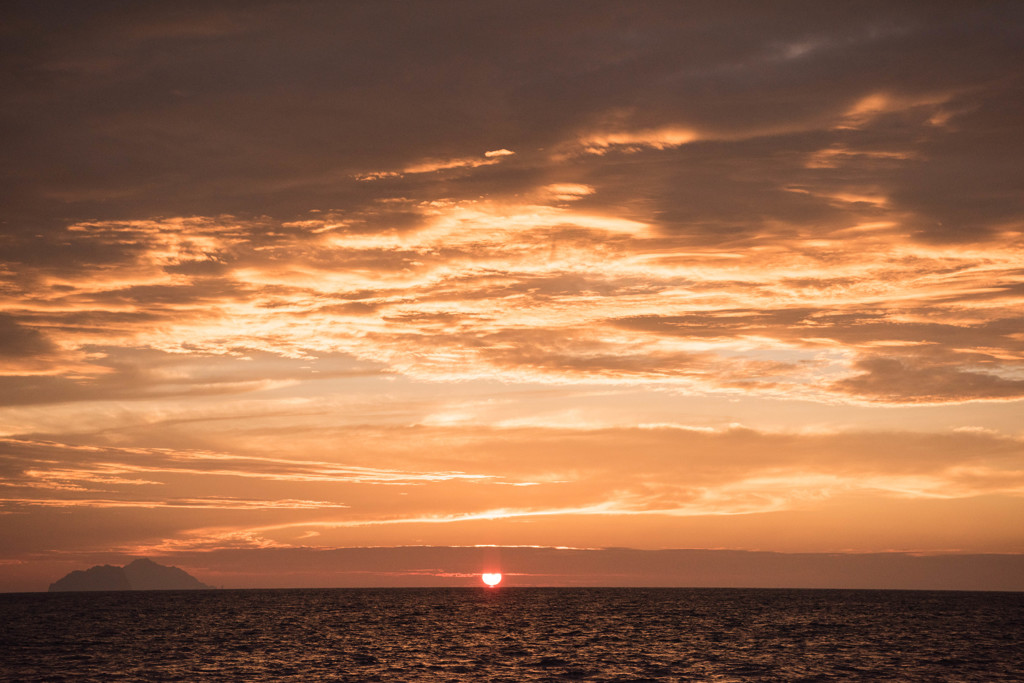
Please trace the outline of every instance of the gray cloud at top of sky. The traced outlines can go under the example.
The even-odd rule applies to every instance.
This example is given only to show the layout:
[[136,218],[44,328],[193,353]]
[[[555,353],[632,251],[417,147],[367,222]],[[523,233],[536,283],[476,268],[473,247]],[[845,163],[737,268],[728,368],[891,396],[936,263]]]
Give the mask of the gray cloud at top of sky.
[[[649,206],[677,230],[729,231],[730,199],[764,204],[785,215],[807,215],[766,181],[802,163],[792,153],[842,146],[853,154],[910,151],[918,158],[884,172],[894,200],[914,214],[923,236],[967,241],[985,236],[997,224],[1020,216],[1020,194],[1010,171],[1021,151],[1015,123],[1020,119],[1021,8],[1015,3],[861,3],[853,7],[791,2],[767,6],[721,3],[357,3],[258,3],[224,6],[57,2],[9,5],[2,37],[8,47],[3,66],[7,230],[33,232],[88,218],[135,218],[166,215],[271,214],[283,220],[310,209],[355,209],[394,191],[395,183],[356,183],[354,174],[406,167],[426,159],[481,156],[487,150],[514,149],[516,156],[464,182],[433,178],[399,181],[398,187],[443,196],[507,190],[557,170],[541,159],[588,135],[672,128],[692,129],[703,143],[680,152],[682,163],[636,176]],[[619,161],[574,158],[567,162],[575,172],[611,182],[629,173]],[[868,97],[888,96],[844,128],[838,122]],[[944,123],[922,127],[922,118]]]

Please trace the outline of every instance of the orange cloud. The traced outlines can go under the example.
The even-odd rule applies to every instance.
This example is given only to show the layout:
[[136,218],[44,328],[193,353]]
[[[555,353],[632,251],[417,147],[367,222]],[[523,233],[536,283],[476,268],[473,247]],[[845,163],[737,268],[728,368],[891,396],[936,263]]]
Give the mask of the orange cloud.
[[467,157],[443,159],[432,159],[422,160],[396,171],[374,171],[355,175],[355,179],[362,181],[368,181],[399,177],[412,174],[425,174],[454,169],[472,169],[484,166],[490,166],[501,162],[502,158],[514,155],[513,151],[502,148],[485,152],[484,158],[472,157]]
[[[296,457],[317,445],[292,442],[293,455],[283,445],[297,439],[286,431],[278,444],[260,437],[262,448],[282,455],[239,455],[169,449],[92,447],[12,439],[0,444],[8,472],[3,512],[30,524],[54,524],[45,509],[72,509],[101,527],[117,521],[104,511],[125,508],[160,511],[168,528],[160,547],[179,549],[240,545],[246,547],[329,546],[365,542],[376,528],[387,543],[414,534],[449,543],[460,534],[486,543],[476,529],[502,528],[501,542],[524,542],[543,524],[552,537],[562,534],[585,546],[602,527],[624,525],[622,533],[646,523],[658,529],[694,524],[711,529],[715,518],[728,517],[749,539],[770,515],[801,515],[840,509],[865,510],[898,502],[961,501],[994,524],[991,532],[1002,539],[1015,530],[1005,512],[1018,509],[1024,499],[1024,451],[1019,440],[975,430],[933,435],[905,433],[766,433],[741,428],[703,429],[682,425],[621,429],[483,428],[471,426],[421,426],[390,440],[380,438],[396,430],[346,430],[339,440],[348,446],[330,462]],[[71,527],[58,526],[38,538],[40,543],[58,542]],[[345,463],[343,459],[395,463],[389,470]],[[471,461],[478,471],[464,474],[459,466]],[[820,540],[803,548],[828,549]],[[430,466],[419,474],[407,465]],[[994,511],[987,511],[988,501],[1000,501]],[[909,519],[904,530],[918,529]],[[261,510],[277,511],[269,519]]]
[[580,136],[577,143],[583,153],[601,155],[613,151],[629,153],[646,149],[661,150],[682,146],[699,139],[697,133],[686,128],[670,126],[664,128],[599,132],[593,132]]
[[[280,227],[256,244],[243,236],[266,225],[205,219],[79,224],[71,234],[114,236],[135,246],[123,262],[95,276],[50,278],[53,292],[7,314],[17,331],[63,352],[49,362],[76,363],[99,391],[128,395],[118,382],[139,382],[86,348],[144,348],[170,354],[210,354],[241,357],[257,351],[298,359],[341,353],[411,377],[439,380],[497,377],[513,382],[623,384],[645,382],[703,392],[763,391],[770,395],[830,401],[850,397],[912,403],[1016,398],[1014,379],[1024,348],[1012,329],[1021,241],[1018,235],[968,249],[917,244],[899,235],[897,221],[855,224],[814,236],[791,236],[735,251],[690,245],[685,239],[659,234],[650,224],[554,204],[595,193],[589,185],[547,184],[536,202],[438,201],[414,206],[417,224],[403,231],[361,233],[325,218]],[[923,353],[947,382],[906,382],[895,393],[856,377],[857,368],[884,346],[897,363]],[[188,377],[189,391],[248,392],[288,387],[298,380],[240,377],[201,387]],[[884,200],[832,193],[825,199],[885,209]],[[151,369],[145,382],[186,386]],[[72,322],[84,315],[95,323],[86,327]],[[66,381],[70,397],[83,390]],[[954,378],[977,378],[968,388]]]

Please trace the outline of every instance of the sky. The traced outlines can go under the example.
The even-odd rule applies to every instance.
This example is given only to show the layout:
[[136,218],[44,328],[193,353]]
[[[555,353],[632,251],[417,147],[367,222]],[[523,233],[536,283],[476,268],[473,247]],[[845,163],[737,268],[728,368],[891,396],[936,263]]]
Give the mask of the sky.
[[[2,9],[0,208],[0,590],[41,590],[68,570],[145,556],[180,562],[203,581],[250,586],[284,570],[278,558],[361,547],[706,549],[801,553],[1024,554],[1024,6],[1017,2],[384,2],[11,2]],[[405,568],[442,583],[451,572],[427,570],[408,557],[377,577],[398,582]],[[303,581],[340,586],[347,580],[325,570]],[[524,582],[559,581],[508,566]]]

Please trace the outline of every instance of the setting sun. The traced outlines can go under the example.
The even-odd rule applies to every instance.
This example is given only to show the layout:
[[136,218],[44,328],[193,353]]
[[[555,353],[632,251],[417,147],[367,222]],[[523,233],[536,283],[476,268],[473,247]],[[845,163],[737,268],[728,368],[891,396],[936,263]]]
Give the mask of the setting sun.
[[494,587],[501,583],[503,577],[501,573],[484,573],[480,576],[482,580],[487,586]]

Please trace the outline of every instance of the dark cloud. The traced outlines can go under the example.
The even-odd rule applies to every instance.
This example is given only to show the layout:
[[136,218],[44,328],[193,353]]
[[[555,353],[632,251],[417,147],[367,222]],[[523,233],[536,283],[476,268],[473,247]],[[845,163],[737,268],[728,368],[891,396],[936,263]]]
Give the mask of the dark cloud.
[[935,345],[933,350],[918,348],[913,352],[935,354],[939,349],[948,353],[977,351],[977,347],[989,346],[1011,352],[1024,351],[1024,339],[1019,339],[1019,331],[1024,328],[1024,320],[1014,317],[1000,318],[972,325],[893,320],[891,314],[869,311],[834,313],[829,310],[798,307],[759,311],[739,309],[724,309],[713,312],[671,316],[648,315],[617,319],[608,322],[617,327],[674,336],[699,338],[745,334],[767,335],[778,339],[798,341],[803,338],[829,339],[853,345],[887,342],[905,342],[909,345]]
[[[197,349],[187,355],[163,353],[158,351],[117,349],[93,346],[86,349],[94,358],[77,372],[60,375],[22,375],[12,374],[0,376],[0,406],[21,406],[100,401],[129,401],[240,395],[269,389],[283,382],[312,381],[377,376],[387,371],[343,356],[324,354],[320,359],[289,359],[248,349],[239,349],[233,357],[205,355]],[[188,340],[181,340],[184,349],[189,349]]]
[[[693,225],[710,235],[749,230],[750,210],[761,204],[770,216],[816,221],[828,216],[830,208],[773,190],[770,180],[784,170],[795,173],[796,153],[812,141],[769,137],[788,130],[815,131],[823,146],[847,139],[848,133],[824,134],[833,121],[862,98],[882,90],[902,97],[958,90],[952,134],[925,136],[922,161],[897,177],[896,198],[921,216],[918,228],[934,236],[983,237],[997,221],[1020,214],[1014,168],[1019,90],[1011,81],[1021,57],[1021,10],[1016,3],[952,4],[868,3],[849,8],[799,1],[760,7],[742,3],[588,3],[586,8],[542,3],[434,2],[429,11],[417,3],[258,3],[217,7],[177,2],[174,8],[101,3],[19,4],[7,13],[4,120],[11,165],[3,169],[12,229],[35,229],[89,217],[118,218],[232,213],[292,216],[310,208],[360,208],[378,190],[351,179],[351,174],[399,167],[427,158],[473,155],[504,146],[526,155],[561,144],[594,127],[690,125],[714,137],[770,136],[757,141],[696,147],[647,186],[651,201],[668,225]],[[445,182],[445,195],[511,189],[516,181],[506,172]],[[894,137],[881,120],[861,135],[858,148]],[[587,171],[611,187],[629,175],[624,168]],[[946,190],[956,187],[968,197],[953,205]],[[897,135],[904,147],[910,127]]]
[[873,401],[899,403],[968,401],[975,400],[1017,399],[1024,397],[1024,380],[1010,379],[991,374],[966,370],[954,367],[920,364],[896,358],[874,357],[859,361],[854,365],[862,374],[838,381],[833,385],[836,390]]
[[31,327],[27,327],[11,315],[0,313],[0,358],[7,357],[19,358],[36,356],[53,352],[55,348],[51,341],[40,331]]
[[[518,547],[365,547],[326,550],[309,548],[283,549],[226,549],[217,551],[177,552],[162,556],[160,562],[182,567],[207,582],[232,588],[479,586],[481,568],[501,568],[506,586],[596,586],[763,587],[840,588],[1020,591],[1024,556],[1011,554],[831,553],[785,553],[720,550]],[[76,568],[81,569],[100,562],[129,562],[131,555],[82,553],[71,556],[48,555],[37,565],[40,575],[23,577],[8,569],[17,590],[42,590],[45,584]]]

